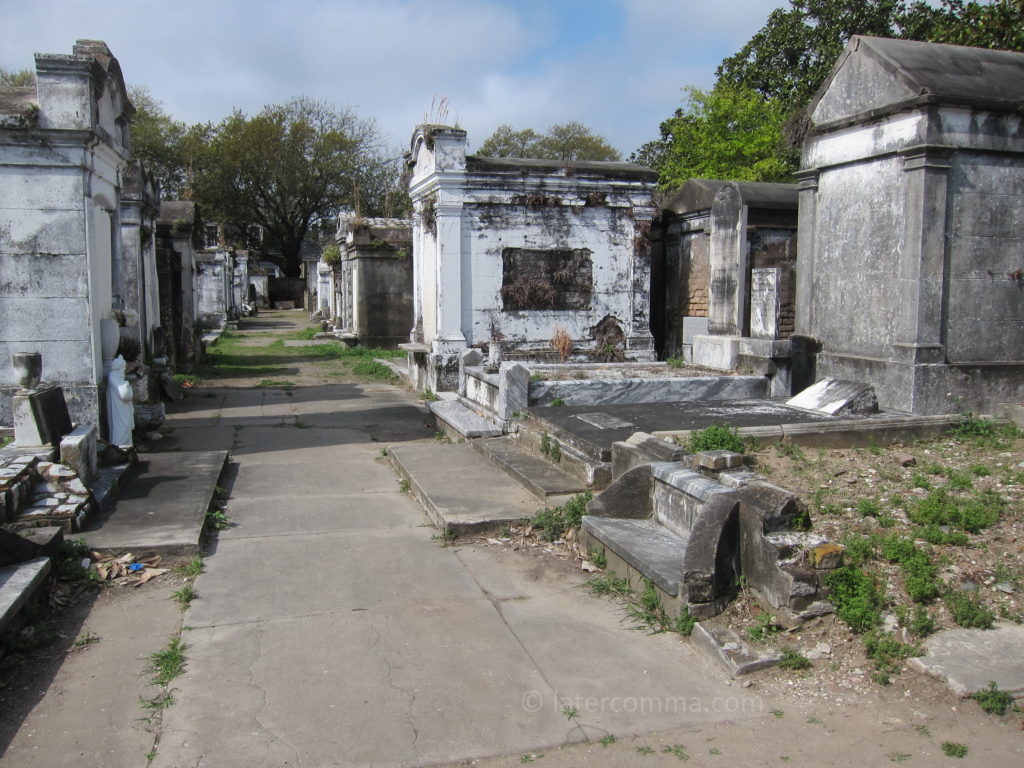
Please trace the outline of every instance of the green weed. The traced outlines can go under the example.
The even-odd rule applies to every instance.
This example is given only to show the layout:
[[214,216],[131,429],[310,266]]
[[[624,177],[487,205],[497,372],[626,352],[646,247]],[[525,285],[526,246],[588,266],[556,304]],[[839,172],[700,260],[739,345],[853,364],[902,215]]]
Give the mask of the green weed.
[[666,360],[667,367],[675,369],[681,369],[686,367],[686,362],[684,358],[678,357],[671,357]]
[[972,694],[971,698],[977,701],[983,711],[990,714],[994,714],[1002,716],[1014,703],[1014,697],[1010,693],[998,689],[996,681],[989,681],[987,688],[983,689]]
[[555,398],[554,397],[550,403],[550,407],[561,407],[565,405],[565,400],[559,396]]
[[697,622],[697,618],[691,614],[688,606],[684,605],[680,613],[672,624],[672,630],[681,635],[687,637],[691,636]]
[[167,647],[150,655],[149,663],[143,673],[152,675],[150,683],[157,686],[165,686],[180,675],[184,671],[187,660],[185,653],[187,646],[181,641],[180,637],[173,637],[169,642]]
[[192,600],[198,597],[198,593],[191,584],[186,584],[178,590],[172,592],[171,597],[177,601],[183,610],[188,607]]
[[384,381],[390,383],[396,383],[399,379],[398,375],[388,366],[374,359],[361,359],[353,367],[352,372],[356,375]]
[[626,579],[610,574],[606,574],[601,576],[596,576],[592,578],[585,583],[586,588],[594,595],[608,595],[618,597],[622,597],[633,593],[633,591]]
[[201,555],[197,555],[187,562],[178,565],[173,569],[176,574],[185,578],[195,578],[203,572],[204,568],[204,562]]
[[644,590],[637,594],[634,601],[626,605],[627,616],[633,621],[635,629],[644,629],[653,633],[664,632],[669,626],[670,622],[661,603],[660,595],[652,580],[644,579]]
[[726,450],[738,453],[745,453],[747,449],[747,442],[740,437],[736,428],[732,428],[727,424],[722,425],[712,425],[700,430],[691,431],[687,446],[687,450],[692,453],[715,450]]
[[957,758],[963,758],[968,754],[969,750],[967,746],[961,743],[952,742],[946,741],[941,744],[941,748],[946,756]]
[[924,526],[949,526],[973,533],[977,533],[985,528],[992,526],[998,521],[1006,506],[1005,500],[995,491],[981,491],[969,496],[955,496],[940,488],[933,490],[912,509],[907,513],[912,523]]
[[768,642],[780,632],[782,628],[775,621],[775,617],[765,611],[756,616],[756,623],[752,626],[747,628],[747,633],[750,638],[757,642]]
[[562,538],[569,529],[578,528],[586,511],[586,507],[593,497],[592,493],[588,491],[574,496],[562,505],[554,507],[546,507],[531,517],[529,522],[533,527],[543,529],[545,538],[549,541],[555,541]]
[[881,622],[881,609],[884,603],[884,594],[876,578],[852,564],[840,567],[825,578],[830,590],[830,599],[836,607],[836,615],[859,634],[875,628]]
[[689,756],[686,751],[685,745],[681,744],[675,744],[673,745],[667,745],[662,748],[662,753],[672,755],[683,761],[689,761]]
[[991,629],[995,618],[994,614],[975,597],[972,597],[967,591],[955,590],[945,596],[945,605],[950,612],[955,623],[960,626],[967,628]]
[[782,668],[797,671],[811,668],[812,664],[807,657],[791,648],[785,648],[782,652],[782,657],[777,666]]

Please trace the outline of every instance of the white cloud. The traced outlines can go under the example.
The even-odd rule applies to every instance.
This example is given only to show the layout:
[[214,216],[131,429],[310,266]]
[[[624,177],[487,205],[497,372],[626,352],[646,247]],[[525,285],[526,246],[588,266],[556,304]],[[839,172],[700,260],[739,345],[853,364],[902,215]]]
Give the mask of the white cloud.
[[[684,84],[711,85],[714,68],[763,24],[776,0],[733,0],[709,4],[703,0],[621,0],[625,21],[622,30],[604,30],[601,42],[573,46],[569,52],[552,45],[558,35],[549,6],[508,0],[291,0],[121,1],[37,0],[8,6],[0,33],[0,65],[16,68],[32,67],[32,52],[69,53],[76,38],[103,38],[118,58],[129,83],[146,85],[175,117],[191,122],[220,119],[236,106],[251,114],[266,104],[306,95],[356,107],[362,116],[374,116],[395,144],[402,147],[437,95],[449,97],[449,118],[458,118],[477,147],[500,122],[543,130],[553,123],[579,119],[627,153],[657,134],[658,123],[679,105]],[[611,48],[606,41],[619,36],[622,42]]]

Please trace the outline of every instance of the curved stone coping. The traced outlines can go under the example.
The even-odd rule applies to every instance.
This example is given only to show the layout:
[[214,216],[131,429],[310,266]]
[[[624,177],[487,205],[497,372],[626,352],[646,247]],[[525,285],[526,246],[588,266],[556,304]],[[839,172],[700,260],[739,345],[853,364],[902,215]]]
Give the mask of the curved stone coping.
[[708,477],[686,467],[677,462],[658,462],[651,465],[654,478],[699,500],[706,501],[716,494],[731,492],[732,489]]

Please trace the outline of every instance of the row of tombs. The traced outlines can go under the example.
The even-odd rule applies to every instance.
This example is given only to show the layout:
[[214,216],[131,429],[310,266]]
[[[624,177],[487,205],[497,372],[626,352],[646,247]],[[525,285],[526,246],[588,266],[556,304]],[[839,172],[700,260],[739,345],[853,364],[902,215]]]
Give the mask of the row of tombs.
[[[821,379],[867,382],[883,410],[944,415],[961,406],[988,413],[999,403],[1024,401],[1024,290],[1019,235],[1024,198],[1024,130],[1020,116],[1024,54],[859,37],[849,43],[812,106],[798,185],[694,180],[659,202],[654,171],[632,164],[491,158],[468,155],[466,131],[438,124],[417,126],[407,158],[413,215],[410,221],[344,218],[331,248],[304,275],[309,307],[344,344],[404,347],[412,385],[450,396],[430,405],[441,421],[456,405],[480,420],[459,434],[501,439],[518,415],[537,405],[788,397]],[[136,400],[158,405],[162,396],[151,368],[186,366],[199,355],[202,328],[240,313],[254,294],[247,252],[198,248],[194,205],[165,200],[130,152],[131,107],[117,62],[103,43],[79,40],[71,56],[37,55],[35,87],[0,89],[0,391],[0,420],[12,419],[19,375],[11,363],[16,353],[33,352],[46,360],[47,380],[64,388],[71,423],[98,425],[109,438],[108,381],[118,350],[136,349]],[[716,612],[742,572],[773,607],[799,618],[824,610],[823,574],[838,563],[833,548],[800,529],[804,518],[794,497],[721,455],[682,456],[669,443],[640,436],[616,442],[607,461],[592,462],[555,442],[564,466],[579,463],[588,487],[605,490],[592,504],[583,532],[698,616]],[[734,375],[673,379],[663,361],[671,359]],[[14,463],[9,474],[42,483],[38,467]],[[576,364],[580,379],[544,375],[562,363]],[[656,373],[641,380],[629,372],[644,365]],[[618,377],[599,381],[597,368],[618,370]]]
[[[647,361],[677,359],[715,369],[743,369],[766,378],[771,396],[789,395],[821,376],[872,382],[883,408],[920,414],[949,413],[952,393],[977,412],[1024,397],[1024,346],[1019,214],[1024,190],[1024,141],[1019,114],[1023,54],[857,36],[850,42],[809,111],[811,123],[797,185],[692,180],[670,198],[657,201],[655,173],[636,164],[506,159],[468,155],[464,130],[425,124],[414,131],[408,162],[414,213],[411,221],[344,219],[334,260],[311,262],[305,281],[317,312],[349,343],[389,346],[405,342],[416,387],[453,392],[462,350],[481,347],[494,360]],[[48,379],[63,386],[75,422],[100,422],[109,346],[131,349],[139,360],[170,359],[172,369],[186,370],[197,355],[203,330],[241,311],[257,287],[247,253],[203,246],[194,204],[159,200],[159,189],[132,156],[128,129],[133,111],[117,61],[102,42],[78,41],[72,55],[37,54],[35,86],[0,88],[0,268],[0,421],[10,424],[14,352],[41,352]]]
[[853,38],[810,109],[811,124],[797,185],[692,179],[668,199],[657,194],[655,173],[628,162],[557,162],[467,155],[467,133],[449,126],[419,125],[407,155],[414,212],[412,220],[344,220],[339,230],[340,258],[320,263],[312,285],[320,317],[349,343],[400,345],[409,352],[409,373],[418,390],[457,391],[460,353],[481,348],[493,366],[504,362],[644,362],[673,359],[712,369],[742,371],[764,378],[768,396],[787,397],[824,377],[871,382],[882,408],[916,414],[943,414],[966,408],[981,413],[1024,398],[1024,284],[1020,251],[1020,211],[1024,209],[1024,130],[1019,115],[1024,54],[865,37]]

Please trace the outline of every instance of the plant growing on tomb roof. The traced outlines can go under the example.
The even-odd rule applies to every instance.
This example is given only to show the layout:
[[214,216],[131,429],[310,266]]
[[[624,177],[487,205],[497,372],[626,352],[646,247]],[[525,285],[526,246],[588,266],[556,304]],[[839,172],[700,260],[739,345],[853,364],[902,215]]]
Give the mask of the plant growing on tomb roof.
[[341,257],[340,248],[336,244],[332,244],[323,249],[321,259],[329,265],[334,266],[340,263]]

